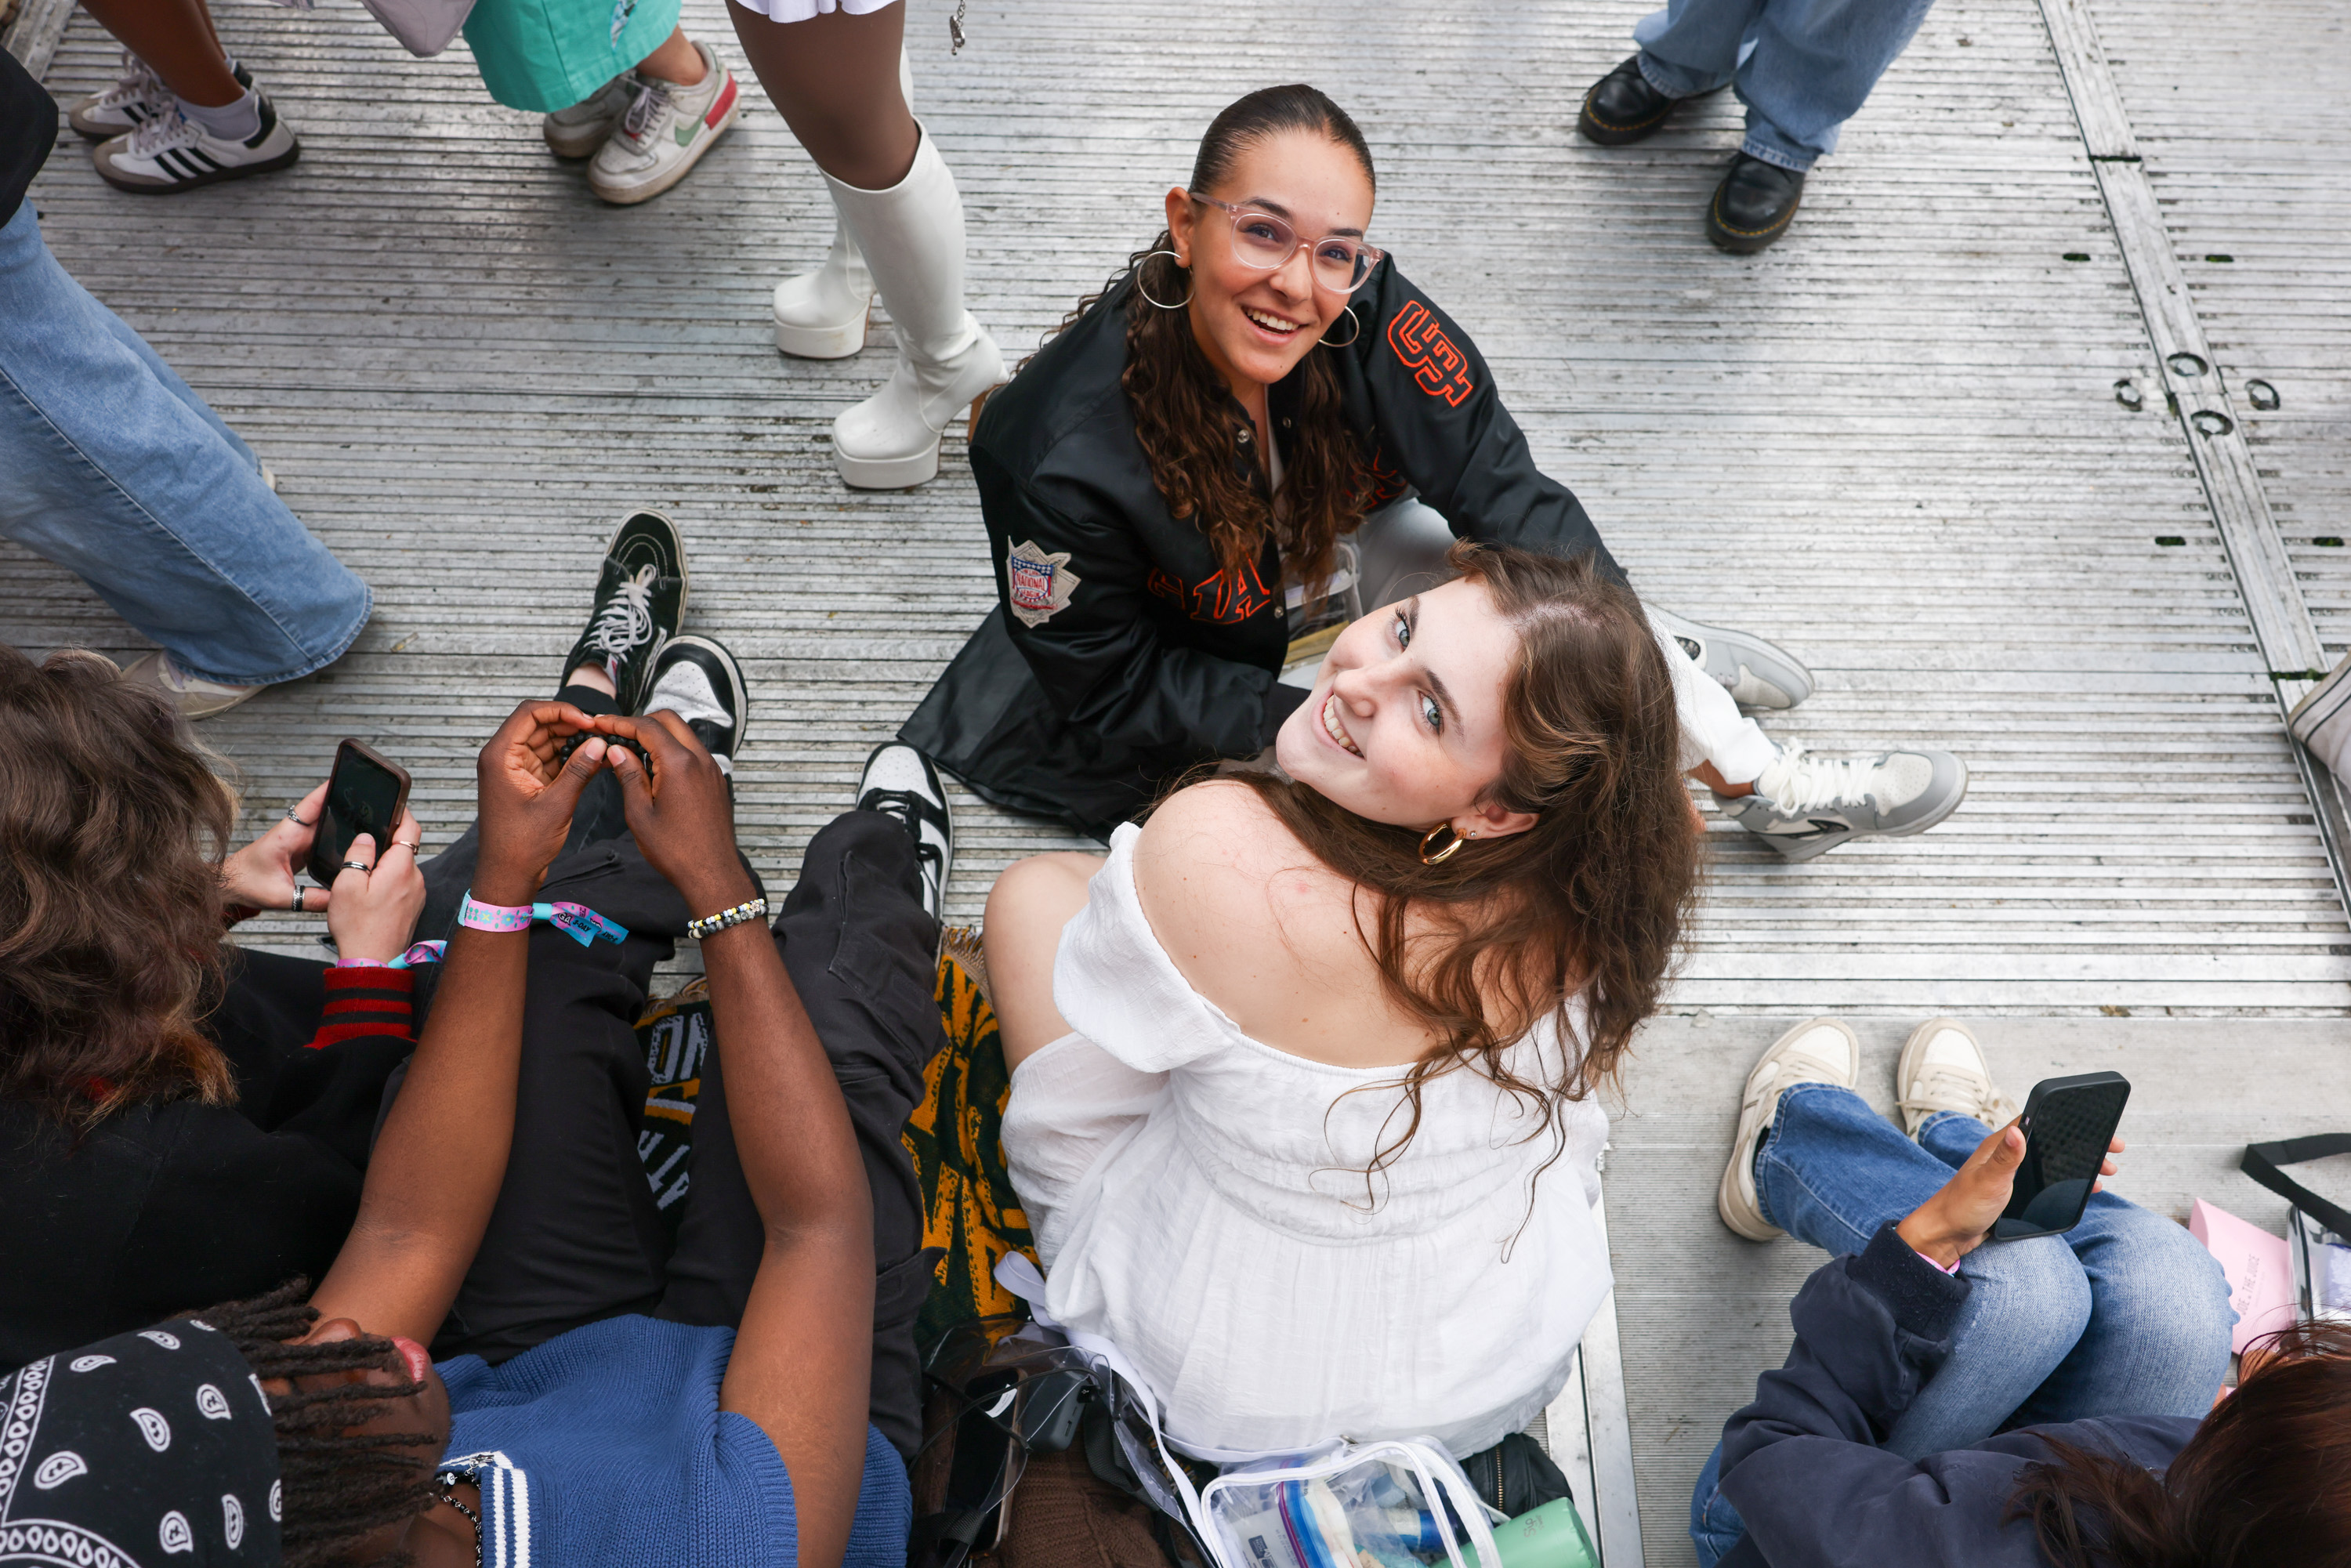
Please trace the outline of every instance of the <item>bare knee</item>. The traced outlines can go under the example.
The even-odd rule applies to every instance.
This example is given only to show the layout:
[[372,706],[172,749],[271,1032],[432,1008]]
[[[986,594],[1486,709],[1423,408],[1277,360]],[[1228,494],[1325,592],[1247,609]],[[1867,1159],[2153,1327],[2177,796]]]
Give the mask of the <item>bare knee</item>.
[[1016,1068],[1029,1055],[1070,1031],[1052,1000],[1052,968],[1062,929],[1084,906],[1092,876],[1102,865],[1100,857],[1064,852],[1032,857],[1014,863],[999,875],[987,901],[982,936],[993,1003],[1008,1066]]

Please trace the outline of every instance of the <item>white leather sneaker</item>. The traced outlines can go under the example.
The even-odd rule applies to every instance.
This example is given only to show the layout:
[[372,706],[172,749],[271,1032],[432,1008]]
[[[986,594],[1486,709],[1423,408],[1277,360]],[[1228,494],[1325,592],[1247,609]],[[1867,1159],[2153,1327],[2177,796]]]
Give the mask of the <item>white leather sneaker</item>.
[[1787,1031],[1769,1048],[1748,1075],[1729,1160],[1719,1188],[1718,1210],[1726,1226],[1743,1238],[1758,1241],[1774,1240],[1786,1233],[1762,1218],[1753,1181],[1753,1163],[1757,1146],[1774,1119],[1782,1092],[1798,1083],[1818,1082],[1853,1088],[1859,1071],[1859,1041],[1853,1030],[1839,1019],[1823,1017],[1806,1021]]
[[261,685],[238,685],[214,682],[185,674],[172,662],[167,653],[159,650],[138,660],[122,671],[123,680],[160,690],[189,719],[202,719],[215,716],[246,702],[264,689]]
[[635,99],[641,83],[633,69],[616,75],[582,102],[546,114],[542,121],[542,135],[555,156],[567,159],[589,158],[600,150]]
[[704,79],[688,87],[638,74],[635,98],[593,157],[589,169],[589,184],[597,196],[614,204],[636,204],[664,193],[684,179],[740,116],[742,101],[737,81],[706,44],[693,42],[705,65]]
[[964,216],[953,177],[919,120],[920,142],[908,174],[888,191],[865,191],[826,176],[836,204],[892,316],[901,361],[882,391],[840,415],[833,423],[837,465],[846,484],[862,488],[900,488],[925,482],[936,474],[941,434],[957,413],[1006,379],[1000,350],[963,306]]
[[1996,1130],[2019,1114],[2019,1108],[1997,1089],[1978,1041],[1964,1025],[1952,1019],[1935,1019],[1917,1027],[1907,1039],[1896,1064],[1897,1105],[1907,1134],[1915,1139],[1926,1120],[1938,1111],[1958,1112]]

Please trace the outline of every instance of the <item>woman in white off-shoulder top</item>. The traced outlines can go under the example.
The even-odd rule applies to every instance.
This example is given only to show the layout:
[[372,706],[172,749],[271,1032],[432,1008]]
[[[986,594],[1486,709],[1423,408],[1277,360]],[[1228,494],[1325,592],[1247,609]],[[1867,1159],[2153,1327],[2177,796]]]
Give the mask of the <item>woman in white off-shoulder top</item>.
[[1293,1448],[1330,1438],[1432,1434],[1463,1458],[1520,1428],[1555,1395],[1611,1274],[1592,1208],[1606,1120],[1593,1096],[1656,1001],[1695,879],[1698,848],[1678,766],[1672,678],[1635,598],[1581,562],[1464,544],[1453,552],[1457,579],[1353,622],[1338,640],[1274,748],[1283,772],[1214,779],[1178,790],[1113,838],[1110,856],[1042,855],[1008,869],[987,902],[986,953],[1012,1079],[1003,1144],[1045,1263],[1050,1312],[1116,1344],[1165,1403],[1170,1439],[1207,1458]]

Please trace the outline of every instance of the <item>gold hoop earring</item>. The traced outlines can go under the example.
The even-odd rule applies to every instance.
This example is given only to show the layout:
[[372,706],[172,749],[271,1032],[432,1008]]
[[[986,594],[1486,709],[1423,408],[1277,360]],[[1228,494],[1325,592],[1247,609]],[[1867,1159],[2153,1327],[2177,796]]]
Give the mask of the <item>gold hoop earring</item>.
[[1355,323],[1355,332],[1346,340],[1334,342],[1326,337],[1318,339],[1318,342],[1322,346],[1336,348],[1350,346],[1360,339],[1362,331],[1362,319],[1350,308],[1342,311],[1343,315]]
[[[1192,296],[1188,289],[1183,300],[1171,304],[1159,301],[1150,294],[1143,280],[1142,264],[1138,264],[1134,273],[1135,287],[1149,305],[1164,310],[1182,309],[1188,306]],[[1144,257],[1144,262],[1157,256],[1165,255],[1169,256],[1179,271],[1189,272],[1173,250],[1154,251]]]
[[[1424,835],[1419,847],[1418,857],[1424,865],[1434,866],[1443,863],[1457,854],[1468,841],[1466,837],[1454,831],[1450,822],[1442,822]],[[1430,842],[1441,832],[1453,832],[1453,841],[1442,850],[1432,855],[1429,852]]]

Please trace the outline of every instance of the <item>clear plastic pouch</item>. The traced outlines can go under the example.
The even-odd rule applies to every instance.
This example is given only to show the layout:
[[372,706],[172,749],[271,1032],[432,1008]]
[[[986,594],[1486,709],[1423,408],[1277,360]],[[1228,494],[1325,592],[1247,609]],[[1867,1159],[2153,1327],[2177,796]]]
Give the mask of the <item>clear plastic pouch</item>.
[[1457,1463],[1432,1438],[1419,1437],[1360,1444],[1337,1443],[1304,1455],[1231,1466],[1200,1490],[1196,1525],[1226,1568],[1468,1568],[1471,1563],[1499,1563],[1488,1511]]

